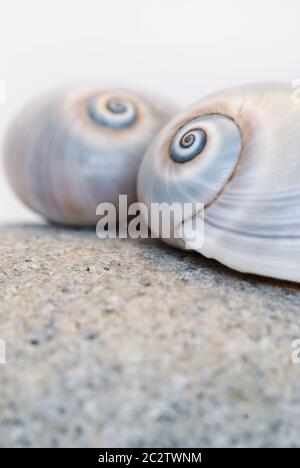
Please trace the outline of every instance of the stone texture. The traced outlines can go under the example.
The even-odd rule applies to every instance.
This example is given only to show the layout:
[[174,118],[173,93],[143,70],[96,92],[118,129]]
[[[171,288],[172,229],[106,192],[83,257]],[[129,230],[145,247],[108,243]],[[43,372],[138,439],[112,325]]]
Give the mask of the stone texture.
[[1,268],[0,273],[0,337],[7,342],[7,365],[0,365],[0,447],[140,447],[299,446],[300,420],[300,366],[291,363],[291,341],[300,337],[300,287],[296,285],[238,274],[198,255],[174,250],[154,240],[98,240],[93,231],[67,230],[42,225],[2,227],[0,235]]

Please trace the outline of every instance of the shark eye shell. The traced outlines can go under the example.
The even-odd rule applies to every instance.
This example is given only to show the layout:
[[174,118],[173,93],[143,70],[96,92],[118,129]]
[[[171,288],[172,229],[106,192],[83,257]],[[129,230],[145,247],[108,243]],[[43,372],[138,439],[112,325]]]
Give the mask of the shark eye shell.
[[[182,221],[182,226],[189,226],[196,217],[204,214],[204,243],[194,248],[182,229],[181,238],[163,239],[168,243],[181,248],[193,249],[209,258],[213,258],[230,267],[240,271],[293,281],[300,282],[300,125],[300,106],[291,96],[291,87],[289,83],[256,83],[218,92],[206,97],[174,118],[161,130],[146,154],[140,168],[138,179],[138,198],[151,209],[152,203],[173,203],[202,205]],[[154,230],[162,235],[156,225]]]
[[136,184],[138,168],[146,150],[155,135],[177,110],[170,103],[161,98],[121,88],[108,88],[87,85],[75,87],[49,94],[33,101],[16,117],[7,134],[4,151],[6,172],[12,187],[21,200],[35,211],[54,223],[81,226],[94,226],[99,219],[96,213],[97,206],[101,203],[112,203],[118,215],[119,195],[127,195],[128,204],[137,201]]

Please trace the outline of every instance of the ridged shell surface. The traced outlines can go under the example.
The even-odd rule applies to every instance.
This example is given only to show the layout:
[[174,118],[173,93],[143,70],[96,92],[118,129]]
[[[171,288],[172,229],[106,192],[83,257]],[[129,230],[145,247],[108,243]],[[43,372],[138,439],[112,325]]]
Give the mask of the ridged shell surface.
[[[206,257],[213,258],[238,271],[251,273],[300,282],[300,103],[294,96],[294,90],[291,85],[278,83],[259,83],[229,89],[208,96],[174,118],[163,128],[149,148],[140,169],[138,181],[138,198],[149,206],[153,202],[193,202],[204,203],[204,244],[197,250]],[[184,239],[165,240],[180,247],[189,248],[188,241]]]
[[25,204],[51,221],[64,224],[84,226],[96,224],[96,206],[102,202],[111,202],[117,207],[119,194],[127,194],[129,203],[136,201],[136,184],[137,172],[142,158],[149,143],[157,132],[175,112],[175,107],[163,99],[126,89],[83,85],[51,93],[28,104],[19,114],[9,129],[5,144],[5,165],[8,177],[14,191]]

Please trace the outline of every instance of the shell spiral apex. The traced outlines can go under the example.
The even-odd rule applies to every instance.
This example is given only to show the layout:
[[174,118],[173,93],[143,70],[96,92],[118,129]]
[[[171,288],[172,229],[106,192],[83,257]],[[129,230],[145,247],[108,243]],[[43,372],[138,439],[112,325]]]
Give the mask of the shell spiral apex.
[[128,203],[136,202],[136,181],[139,165],[149,143],[157,132],[177,110],[163,99],[122,88],[110,88],[86,85],[75,87],[51,93],[32,102],[18,115],[8,131],[4,147],[6,172],[13,189],[22,201],[35,211],[53,222],[72,225],[87,226],[96,224],[96,208],[100,202],[111,202],[118,208],[118,195],[123,194],[128,196]]
[[[273,83],[260,83],[233,88],[210,95],[175,117],[161,130],[149,148],[141,165],[138,178],[138,199],[149,206],[153,203],[204,203],[204,244],[196,250],[207,257],[213,258],[238,271],[251,273],[300,282],[300,104],[293,99],[293,89],[289,84]],[[189,241],[183,237],[165,240],[180,247],[189,248]],[[183,224],[191,220],[184,219]]]

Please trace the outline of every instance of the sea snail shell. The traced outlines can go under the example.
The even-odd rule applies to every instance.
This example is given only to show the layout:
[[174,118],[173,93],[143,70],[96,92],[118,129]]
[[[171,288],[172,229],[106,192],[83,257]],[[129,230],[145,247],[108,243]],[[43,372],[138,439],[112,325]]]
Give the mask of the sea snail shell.
[[174,108],[164,100],[123,89],[100,88],[96,86],[79,86],[47,95],[30,104],[19,114],[8,133],[5,145],[5,164],[9,180],[16,194],[31,208],[53,222],[72,225],[94,225],[96,221],[96,206],[102,202],[111,202],[117,207],[119,194],[128,195],[128,203],[136,202],[136,179],[140,162],[150,141],[157,132],[175,112]]
[[[197,250],[206,257],[213,258],[238,271],[251,273],[300,282],[300,105],[293,97],[293,89],[289,84],[267,83],[248,85],[212,94],[174,118],[161,130],[148,150],[139,171],[138,184],[138,195],[140,200],[149,206],[151,202],[161,203],[184,202],[204,203],[204,245]],[[189,247],[185,238],[166,240],[180,247]],[[184,218],[183,223],[190,221]]]

